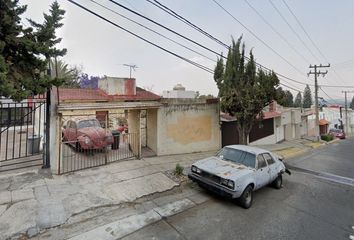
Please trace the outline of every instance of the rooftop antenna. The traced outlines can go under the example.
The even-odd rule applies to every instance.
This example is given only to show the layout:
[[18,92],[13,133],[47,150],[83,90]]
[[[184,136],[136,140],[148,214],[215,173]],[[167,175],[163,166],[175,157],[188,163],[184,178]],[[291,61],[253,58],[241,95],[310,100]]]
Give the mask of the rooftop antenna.
[[135,65],[129,64],[124,64],[122,65],[130,68],[130,77],[131,79],[132,70],[137,71],[134,69],[138,68],[138,66],[134,64]]

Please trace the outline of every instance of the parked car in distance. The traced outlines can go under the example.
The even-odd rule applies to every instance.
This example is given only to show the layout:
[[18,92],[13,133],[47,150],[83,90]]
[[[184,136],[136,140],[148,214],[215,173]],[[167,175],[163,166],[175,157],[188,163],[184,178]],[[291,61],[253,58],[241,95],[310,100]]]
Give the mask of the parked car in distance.
[[75,119],[68,120],[63,131],[63,140],[68,143],[74,146],[78,149],[88,150],[89,149],[102,149],[109,145],[113,143],[113,137],[111,132],[106,130],[101,127],[99,121],[94,118],[79,118]]
[[285,171],[290,174],[279,157],[269,151],[256,147],[241,145],[230,145],[223,148],[214,156],[203,159],[198,161],[192,165],[188,176],[191,180],[198,183],[201,187],[227,197],[234,199],[238,199],[241,206],[245,208],[251,207],[253,200],[253,192],[271,183],[277,189],[282,188],[282,175]]
[[345,139],[346,137],[345,133],[342,129],[338,129],[332,128],[334,129],[330,129],[329,132],[331,134],[335,137],[341,139]]
[[122,125],[119,125],[117,128],[117,132],[118,130],[121,134],[123,132],[127,133],[128,131],[128,125],[126,124]]

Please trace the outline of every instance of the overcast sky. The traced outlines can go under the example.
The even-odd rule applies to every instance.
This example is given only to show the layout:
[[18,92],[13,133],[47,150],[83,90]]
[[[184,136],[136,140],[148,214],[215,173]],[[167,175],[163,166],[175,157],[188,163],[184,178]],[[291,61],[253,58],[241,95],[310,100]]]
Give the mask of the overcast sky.
[[[350,0],[285,0],[324,57],[319,52],[305,34],[282,0],[272,0],[275,7],[280,11],[297,34],[294,33],[267,0],[247,0],[269,23],[276,31],[282,35],[295,50],[276,34],[247,4],[244,0],[218,0],[218,2],[276,52],[279,56],[262,43],[225,12],[211,0],[161,0],[159,1],[225,43],[230,44],[232,35],[236,39],[242,35],[248,52],[252,48],[256,61],[284,75],[303,83],[313,84],[313,76],[307,77],[309,64],[327,64],[327,59],[331,64],[328,75],[319,78],[319,84],[336,85],[354,85],[353,75],[354,63],[354,1]],[[82,65],[84,71],[90,75],[124,77],[129,77],[129,69],[122,64],[135,64],[139,67],[132,74],[137,80],[137,85],[149,89],[156,93],[161,94],[163,90],[170,90],[179,82],[188,89],[198,91],[202,94],[218,94],[212,75],[156,48],[105,22],[64,0],[58,0],[61,7],[66,10],[64,25],[58,33],[63,39],[61,46],[67,48],[68,52],[63,60],[72,65]],[[115,0],[118,2],[151,18],[217,52],[226,54],[226,49],[144,0]],[[186,58],[213,69],[216,63],[183,48],[134,24],[88,0],[76,0],[77,2],[151,41]],[[95,0],[111,9],[137,21],[215,60],[217,56],[150,23],[105,0]],[[47,12],[52,0],[20,0],[20,4],[27,4],[28,8],[24,16],[39,21],[43,21],[43,12]],[[332,98],[343,98],[342,90],[349,90],[344,88],[322,88]],[[280,79],[282,83],[303,90],[304,85]],[[328,99],[321,90],[318,95]],[[295,96],[295,91],[291,90]]]

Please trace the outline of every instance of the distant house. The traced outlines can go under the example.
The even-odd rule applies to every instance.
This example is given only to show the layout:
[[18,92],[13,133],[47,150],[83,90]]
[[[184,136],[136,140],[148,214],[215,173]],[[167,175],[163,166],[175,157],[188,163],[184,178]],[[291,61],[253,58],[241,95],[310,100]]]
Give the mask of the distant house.
[[[286,140],[298,139],[300,136],[301,114],[300,109],[292,108],[283,108],[274,101],[269,106],[264,109],[262,121],[256,122],[253,126],[251,131],[249,135],[249,144],[254,145],[259,145],[274,144]],[[222,126],[222,146],[233,144],[239,144],[238,133],[236,125],[236,118],[224,113],[221,113],[220,118]]]
[[176,84],[178,85],[174,86],[173,90],[167,90],[163,91],[163,98],[176,98],[174,99],[181,98],[186,98],[191,99],[196,98],[197,94],[195,91],[186,91],[185,87],[184,87],[180,84]]

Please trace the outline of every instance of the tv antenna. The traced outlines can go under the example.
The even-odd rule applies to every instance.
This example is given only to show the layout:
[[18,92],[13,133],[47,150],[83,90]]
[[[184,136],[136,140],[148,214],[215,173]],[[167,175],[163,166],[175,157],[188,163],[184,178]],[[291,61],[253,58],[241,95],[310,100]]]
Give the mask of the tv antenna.
[[123,66],[129,67],[130,71],[130,77],[131,79],[132,70],[136,71],[136,68],[138,68],[138,66],[134,64],[135,65],[131,64],[123,64]]

